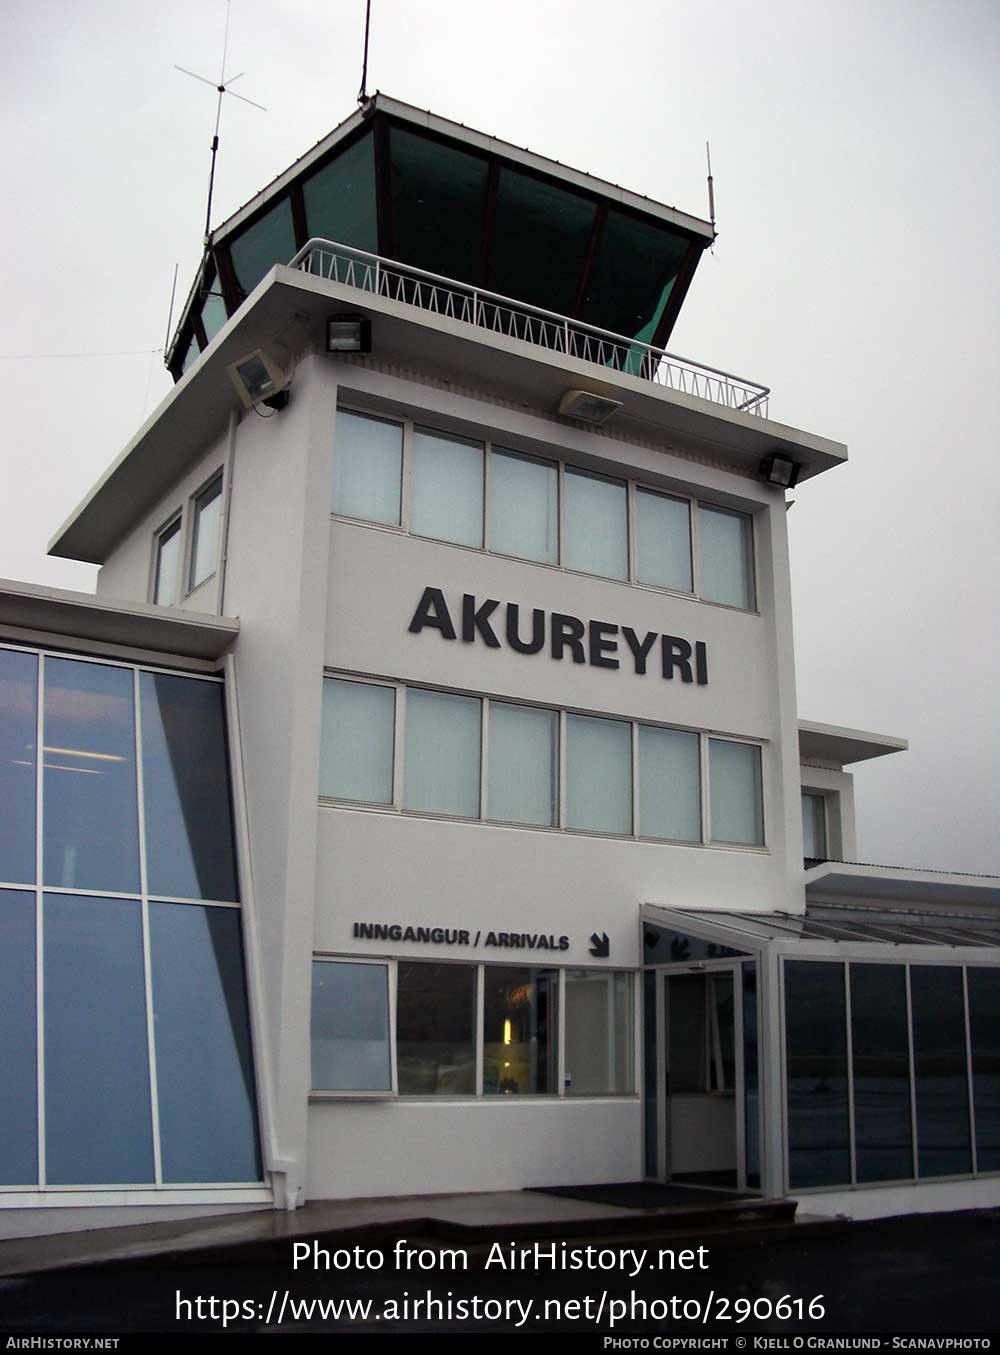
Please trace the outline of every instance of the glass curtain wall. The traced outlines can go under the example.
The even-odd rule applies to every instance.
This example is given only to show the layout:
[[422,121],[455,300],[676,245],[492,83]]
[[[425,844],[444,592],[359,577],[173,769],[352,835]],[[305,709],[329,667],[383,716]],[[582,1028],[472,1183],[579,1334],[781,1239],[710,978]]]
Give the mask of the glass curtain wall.
[[[0,1052],[9,1094],[0,1100],[0,1183],[34,1187],[151,1186],[260,1181],[261,1169],[241,931],[221,682],[113,664],[0,647],[0,950]],[[36,1025],[36,974],[39,960],[43,981],[40,1031]]]

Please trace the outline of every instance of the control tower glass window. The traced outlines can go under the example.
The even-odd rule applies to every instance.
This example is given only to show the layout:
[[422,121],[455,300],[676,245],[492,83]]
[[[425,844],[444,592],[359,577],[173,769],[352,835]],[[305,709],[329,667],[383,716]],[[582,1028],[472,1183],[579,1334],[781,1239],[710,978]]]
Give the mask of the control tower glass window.
[[371,253],[378,253],[373,136],[369,132],[304,181],[303,190],[308,236],[354,246]]
[[562,315],[573,315],[596,215],[596,203],[571,191],[505,166],[499,172],[493,231],[490,288],[501,295],[531,299],[532,304]]
[[392,199],[395,242],[394,258],[443,276],[475,284],[479,279],[488,160],[394,126],[390,132]]

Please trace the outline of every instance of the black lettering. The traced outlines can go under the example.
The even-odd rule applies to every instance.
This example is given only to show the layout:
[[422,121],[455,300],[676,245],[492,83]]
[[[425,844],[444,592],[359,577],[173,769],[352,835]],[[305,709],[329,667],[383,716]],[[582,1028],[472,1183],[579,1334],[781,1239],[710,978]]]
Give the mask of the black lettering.
[[611,637],[618,633],[618,627],[611,623],[592,620],[589,623],[589,665],[612,669],[619,669],[619,661],[615,658],[605,657],[609,654],[617,653],[618,648],[617,641]]
[[385,924],[374,924],[374,939],[390,939],[390,928]]
[[464,945],[469,945],[469,939],[470,933],[466,930],[459,930],[457,934],[457,944]]
[[416,930],[416,941],[423,943],[430,943],[431,939],[430,929],[423,926],[418,926]]
[[668,680],[672,680],[675,668],[679,669],[683,683],[693,683],[693,677],[690,660],[692,653],[692,647],[687,641],[679,637],[663,635],[662,640],[662,663],[663,677]]
[[400,925],[396,924],[388,927],[388,936],[390,940],[399,941],[402,937],[402,929]]
[[492,648],[500,648],[500,642],[487,619],[500,605],[499,600],[487,599],[477,610],[475,595],[463,595],[462,642],[474,642],[477,631],[488,646]]
[[524,938],[522,934],[510,934],[509,939],[509,943],[511,947],[520,948],[524,945]]
[[559,939],[559,949],[564,951],[569,949],[569,944],[570,944],[568,936],[561,935]]
[[430,940],[435,944],[441,944],[445,939],[444,929],[436,927],[431,930]]
[[635,631],[630,627],[625,626],[620,629],[633,656],[636,675],[645,675],[647,658],[657,638],[657,633],[653,632],[647,633],[642,641],[639,641]]
[[408,628],[408,632],[416,634],[428,626],[439,629],[443,638],[450,640],[456,640],[456,632],[442,590],[426,587],[418,604]]
[[373,924],[368,923],[354,923],[354,936],[358,938],[368,939],[372,939],[374,934]]
[[540,934],[537,940],[537,945],[539,949],[546,949],[550,948],[550,939],[543,934]]
[[571,651],[573,662],[580,664],[585,663],[583,640],[585,629],[583,622],[575,616],[553,613],[551,619],[551,654],[554,659],[562,659],[564,649],[568,646]]
[[510,938],[508,933],[502,932],[498,934],[498,945],[502,947],[508,947]]
[[488,932],[484,942],[484,946],[497,946],[497,941],[496,934],[492,931]]
[[707,653],[707,648],[705,642],[696,642],[695,647],[695,661],[696,681],[698,685],[708,685]]
[[520,608],[518,604],[508,603],[506,607],[506,639],[511,648],[520,653],[529,654],[537,653],[543,648],[545,640],[545,614],[543,610],[536,608],[532,610],[532,633],[530,641],[523,641],[519,635],[518,628]]

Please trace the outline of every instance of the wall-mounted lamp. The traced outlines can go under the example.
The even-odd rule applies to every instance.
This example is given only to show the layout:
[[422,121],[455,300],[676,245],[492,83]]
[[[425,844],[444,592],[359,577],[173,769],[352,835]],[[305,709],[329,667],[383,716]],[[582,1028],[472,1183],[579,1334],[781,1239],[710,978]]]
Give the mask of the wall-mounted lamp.
[[602,425],[622,407],[622,402],[604,396],[594,392],[578,389],[569,389],[562,395],[557,411],[562,415],[567,416],[598,426]]
[[257,349],[228,366],[227,370],[244,406],[249,410],[262,403],[274,409],[281,409],[288,403],[287,378],[282,368],[262,349]]
[[363,353],[371,353],[371,320],[362,314],[339,314],[327,319],[327,352],[332,353],[354,352]]
[[774,452],[764,459],[759,466],[759,475],[769,483],[782,488],[789,489],[794,488],[797,482],[801,468],[799,463],[780,453]]

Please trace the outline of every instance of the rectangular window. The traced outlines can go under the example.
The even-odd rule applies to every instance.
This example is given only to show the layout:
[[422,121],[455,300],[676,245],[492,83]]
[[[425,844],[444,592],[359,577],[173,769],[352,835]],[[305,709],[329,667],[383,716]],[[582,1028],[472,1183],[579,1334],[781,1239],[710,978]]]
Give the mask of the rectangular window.
[[851,1179],[848,1108],[845,981],[843,964],[827,962],[785,962],[784,969],[789,1181],[791,1189],[812,1186],[849,1184]]
[[851,964],[850,969],[853,1085],[856,1171],[858,1182],[908,1179],[913,1177],[909,1050],[905,966],[884,964]]
[[627,496],[625,483],[590,473],[567,468],[565,475],[564,529],[563,564],[568,568],[621,580],[628,579],[628,551]]
[[475,1093],[476,966],[399,961],[397,975],[396,1039],[399,1094],[404,1095],[458,1095]]
[[1000,1172],[1000,968],[970,967],[967,971],[977,1156],[977,1167],[980,1172]]
[[709,742],[709,764],[711,839],[715,842],[757,846],[764,843],[760,748],[755,745],[711,738]]
[[565,972],[565,1090],[568,1095],[625,1095],[634,1092],[634,1057],[632,974],[585,970]]
[[632,794],[631,725],[625,722],[570,714],[566,722],[566,827],[573,829],[624,834],[632,832]]
[[639,725],[639,831],[642,836],[694,842],[701,840],[701,808],[699,735],[645,725]]
[[699,596],[706,600],[744,609],[752,609],[756,605],[753,572],[752,522],[749,515],[699,503],[698,513]]
[[550,564],[558,564],[558,474],[555,464],[506,450],[493,449],[490,460],[490,549],[495,552]]
[[392,1092],[389,1009],[388,965],[322,961],[314,961],[312,968],[312,1088],[318,1091],[355,1092]]
[[491,819],[513,823],[550,826],[558,821],[558,714],[553,711],[496,702],[490,703],[488,777],[488,815]]
[[481,703],[478,699],[411,688],[407,693],[405,720],[404,807],[411,810],[476,818],[480,812],[480,771]]
[[803,792],[801,796],[803,824],[803,854],[805,859],[821,860],[826,858],[827,848],[825,796]]
[[961,967],[911,965],[910,972],[919,1177],[931,1177],[971,1172],[971,1159],[964,998]]
[[194,511],[188,588],[191,592],[214,574],[218,567],[222,498],[222,477],[221,473],[194,499]]
[[483,1088],[485,1094],[511,1095],[524,1094],[557,1094],[558,1044],[557,1024],[558,1002],[558,970],[486,965],[484,977],[484,1055]]
[[0,881],[30,884],[35,882],[37,698],[38,660],[36,654],[0,649],[0,807]]
[[333,466],[331,512],[355,518],[397,526],[401,520],[401,497],[403,430],[402,425],[341,409],[337,412]]
[[484,495],[483,445],[477,442],[423,429],[415,429],[413,439],[411,507],[411,531],[417,535],[469,546],[483,547]]
[[638,488],[636,492],[636,577],[639,582],[690,592],[692,586],[689,502]]
[[36,975],[36,900],[33,891],[0,890],[0,1038],[0,1066],[3,1070],[4,1093],[0,1100],[0,1185],[26,1185],[38,1183]]
[[155,604],[166,606],[174,605],[178,599],[180,576],[180,555],[182,538],[181,529],[183,519],[179,516],[160,532],[156,540],[156,556],[153,598]]
[[326,678],[323,687],[323,711],[320,770],[320,796],[378,804],[392,804],[395,708],[396,692],[392,687]]

